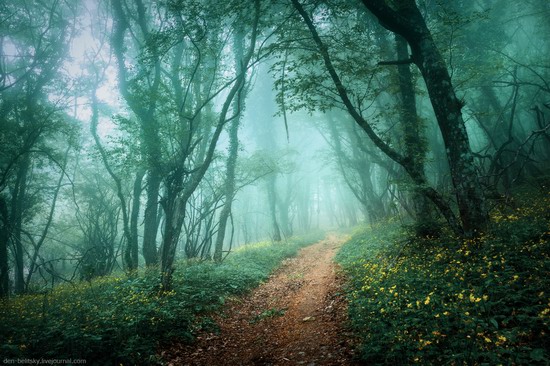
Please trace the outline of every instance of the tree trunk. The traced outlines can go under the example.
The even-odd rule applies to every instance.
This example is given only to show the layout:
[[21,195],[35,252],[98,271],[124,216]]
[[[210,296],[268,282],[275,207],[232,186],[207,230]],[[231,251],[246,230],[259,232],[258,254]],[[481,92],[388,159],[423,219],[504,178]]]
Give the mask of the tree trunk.
[[176,250],[182,226],[185,216],[185,206],[186,202],[182,199],[178,197],[179,190],[172,190],[167,193],[166,199],[163,202],[163,207],[165,214],[164,236],[161,251],[161,259],[160,263],[161,269],[161,291],[170,291],[172,284],[171,282],[174,269],[173,265],[175,260]]
[[24,266],[24,262],[22,236],[22,228],[27,189],[27,178],[30,167],[30,155],[27,153],[22,159],[17,171],[17,176],[13,193],[12,204],[12,211],[11,216],[13,220],[13,229],[11,237],[14,245],[15,261],[15,292],[19,294],[24,292],[25,288]]
[[[420,121],[417,114],[415,93],[412,74],[408,63],[397,64],[401,101],[402,105],[400,110],[401,123],[404,133],[405,151],[405,155],[411,158],[413,165],[418,167],[418,169],[424,176],[424,164],[426,156],[426,144]],[[422,235],[428,234],[424,231],[433,220],[429,203],[426,196],[425,197],[417,187],[412,193],[413,205],[417,230],[417,234]],[[408,46],[406,40],[398,34],[395,34],[396,51],[398,60],[405,60],[409,58]]]
[[147,186],[146,193],[147,197],[144,215],[144,224],[143,241],[142,254],[143,254],[146,266],[153,266],[158,264],[157,238],[158,226],[158,222],[157,218],[158,214],[160,185],[161,181],[160,174],[155,170],[149,170],[147,180]]
[[0,195],[0,298],[9,296],[9,273],[8,250],[8,242],[10,234],[10,229],[9,231],[10,224],[9,220],[7,204],[4,198]]
[[296,213],[298,224],[299,229],[303,232],[307,232],[310,230],[311,220],[311,207],[312,209],[311,200],[310,182],[307,178],[302,180],[301,184],[297,187],[295,192],[296,196]]
[[226,165],[226,176],[224,192],[225,198],[224,205],[220,213],[218,229],[217,235],[215,243],[214,260],[217,262],[221,262],[223,257],[223,247],[228,219],[231,213],[232,205],[235,193],[235,175],[239,144],[238,137],[238,133],[240,118],[236,118],[232,122],[229,133],[229,154]]
[[138,221],[140,209],[140,200],[142,189],[142,183],[145,172],[144,170],[139,170],[136,174],[134,182],[133,189],[132,206],[130,216],[130,241],[126,249],[126,254],[128,257],[127,261],[135,264],[136,269],[139,264],[139,255],[138,232]]
[[273,173],[267,178],[266,185],[268,202],[273,233],[273,241],[277,242],[281,241],[281,234],[280,229],[277,218],[276,209],[277,196],[276,189],[276,173]]
[[279,199],[277,203],[279,210],[279,216],[283,235],[287,238],[293,235],[293,231],[292,224],[290,215],[291,207],[293,196],[293,186],[292,177],[291,173],[286,173],[286,188],[284,198],[281,198],[281,195],[278,196]]
[[156,239],[159,226],[157,220],[159,201],[159,195],[161,179],[161,145],[159,135],[159,125],[155,117],[158,99],[156,95],[160,87],[161,75],[161,68],[159,59],[155,54],[151,69],[144,66],[140,71],[149,75],[149,82],[143,90],[133,90],[130,86],[130,81],[126,64],[126,54],[127,50],[125,34],[131,26],[129,20],[136,20],[145,39],[150,33],[147,27],[145,9],[141,1],[136,0],[138,11],[138,19],[127,16],[122,1],[112,0],[113,12],[113,32],[111,40],[113,51],[117,61],[119,90],[130,108],[137,117],[140,125],[140,141],[142,152],[147,168],[147,199],[144,217],[143,255],[147,266],[158,264],[158,256],[156,244]]
[[389,30],[400,35],[406,39],[412,49],[412,60],[418,67],[424,79],[445,145],[463,230],[466,236],[471,236],[485,228],[488,221],[485,199],[480,184],[461,111],[464,103],[456,97],[445,62],[435,43],[422,15],[413,0],[404,0],[400,2],[397,10],[392,9],[382,0],[363,0],[363,4],[380,20],[381,24]]
[[[235,102],[234,108],[239,114],[231,123],[229,130],[229,143],[228,156],[226,164],[226,174],[224,192],[225,200],[224,205],[220,213],[218,224],[218,229],[214,249],[214,260],[219,263],[223,258],[223,248],[227,225],[227,222],[231,213],[232,205],[235,194],[235,178],[238,154],[239,146],[238,132],[240,124],[241,114],[244,106],[244,102],[246,92],[241,88],[241,96]],[[238,75],[244,72],[242,63],[244,50],[244,33],[241,26],[235,32],[234,53],[235,51],[235,62]]]

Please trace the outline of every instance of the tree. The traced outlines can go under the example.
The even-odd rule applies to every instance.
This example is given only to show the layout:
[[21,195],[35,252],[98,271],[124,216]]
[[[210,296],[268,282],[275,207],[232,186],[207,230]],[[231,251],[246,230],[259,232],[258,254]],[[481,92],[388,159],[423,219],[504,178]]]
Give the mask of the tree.
[[[58,2],[29,4],[25,2],[21,4],[8,3],[0,6],[3,21],[1,39],[2,62],[0,77],[2,96],[0,104],[0,141],[2,148],[0,155],[0,235],[0,253],[6,254],[0,261],[0,274],[1,280],[0,295],[8,295],[9,271],[7,254],[10,243],[14,259],[15,293],[25,292],[25,256],[27,240],[30,234],[25,228],[42,212],[38,197],[46,198],[49,193],[40,179],[46,177],[56,169],[64,170],[63,157],[68,141],[70,147],[75,145],[76,127],[64,112],[66,95],[59,91],[68,90],[68,83],[61,70],[67,55],[68,46],[74,34],[74,27],[65,19],[74,17],[77,11],[75,6]],[[51,225],[52,210],[46,210],[46,220],[42,232],[43,237]],[[34,248],[35,252],[30,259],[34,261],[43,241],[39,239]],[[54,189],[51,206],[54,210],[58,190]],[[43,225],[34,222],[35,227]]]
[[378,18],[383,26],[406,39],[411,49],[411,60],[419,69],[426,85],[438,124],[444,140],[454,188],[464,234],[470,236],[484,229],[488,220],[487,210],[484,195],[481,188],[462,114],[463,103],[456,96],[446,64],[434,41],[430,31],[414,0],[406,0],[400,1],[395,9],[391,8],[384,0],[363,0],[363,4]]
[[81,242],[78,248],[82,257],[79,270],[82,279],[89,280],[95,277],[109,275],[115,267],[120,249],[117,244],[120,240],[119,229],[121,206],[109,182],[107,183],[103,177],[95,172],[96,176],[89,176],[89,182],[80,189],[79,196],[83,201],[77,215],[78,224],[82,234]]
[[[138,267],[138,253],[137,220],[139,213],[141,189],[141,183],[144,173],[143,171],[137,171],[133,191],[133,204],[131,214],[128,211],[126,196],[123,187],[122,179],[115,172],[111,166],[106,150],[103,146],[97,131],[99,119],[98,102],[96,94],[97,85],[94,85],[91,97],[91,107],[92,111],[91,122],[91,131],[95,144],[105,168],[115,184],[117,197],[120,202],[120,209],[122,213],[122,221],[124,236],[126,243],[123,257],[126,270],[131,271],[135,271]],[[99,272],[105,274],[104,270]]]
[[[177,245],[185,217],[186,206],[189,200],[201,182],[213,160],[218,140],[227,123],[239,116],[239,109],[230,116],[230,109],[234,102],[241,107],[240,99],[246,80],[246,71],[250,66],[255,51],[260,11],[260,1],[255,1],[251,22],[249,42],[239,62],[241,66],[232,79],[221,87],[214,95],[218,94],[221,90],[228,89],[219,113],[214,120],[213,130],[208,142],[204,134],[200,135],[201,131],[194,128],[194,123],[199,123],[197,127],[205,128],[206,121],[200,121],[205,106],[213,97],[208,88],[199,89],[195,96],[197,103],[190,106],[191,118],[180,114],[180,126],[184,127],[182,136],[175,136],[183,139],[179,141],[180,147],[175,150],[164,180],[165,193],[161,200],[165,218],[163,243],[161,249],[161,279],[163,291],[170,288]],[[195,60],[197,69],[210,66],[211,59],[204,59],[199,50]],[[175,103],[185,108],[185,101],[178,98]],[[195,153],[193,149],[200,144],[204,147]],[[202,80],[191,80],[191,82],[198,82],[197,86],[201,86]],[[210,36],[217,37],[218,33],[214,33]],[[206,25],[213,28],[213,23]],[[191,37],[191,43],[196,42]]]
[[258,152],[258,156],[268,172],[262,179],[264,186],[268,208],[268,213],[270,221],[272,240],[277,242],[282,240],[281,230],[277,213],[278,194],[277,185],[277,179],[280,172],[277,156],[279,153],[274,125],[275,121],[276,106],[273,89],[273,82],[268,73],[268,64],[263,64],[258,71],[258,76],[260,80],[256,83],[256,91],[258,94],[251,109],[256,112],[255,124],[257,125],[255,136]]
[[344,116],[334,111],[326,113],[327,120],[326,123],[330,138],[326,137],[329,142],[336,165],[341,174],[343,180],[363,209],[363,213],[370,223],[376,223],[386,218],[389,214],[385,203],[375,189],[379,182],[375,181],[376,164],[390,172],[397,179],[397,173],[390,163],[382,162],[379,156],[374,152],[367,148],[366,142]]
[[[155,10],[155,6],[146,7],[142,0],[137,0],[130,6],[125,1],[113,0],[112,4],[114,23],[111,44],[118,65],[118,85],[121,94],[138,121],[140,129],[140,143],[142,158],[145,162],[147,178],[146,193],[147,198],[144,212],[143,255],[147,266],[158,264],[157,244],[159,197],[162,177],[161,150],[162,145],[159,134],[159,124],[157,112],[159,101],[159,89],[161,85],[161,66],[158,51],[154,49],[147,62],[137,59],[139,53],[144,51],[148,43],[152,41],[155,35],[150,24],[152,16],[151,12]],[[127,33],[131,34],[131,45],[127,45]],[[129,69],[128,63],[135,67],[132,73]]]
[[[479,183],[464,124],[460,112],[461,106],[454,93],[445,64],[418,9],[413,2],[408,1],[400,7],[398,12],[381,1],[363,2],[378,18],[384,22],[384,26],[403,36],[409,43],[413,54],[411,60],[400,60],[400,62],[411,62],[420,63],[420,70],[426,83],[430,97],[448,152],[448,157],[460,214],[461,225],[457,220],[450,206],[437,191],[428,186],[422,168],[413,162],[409,156],[403,156],[382,139],[354,105],[333,63],[327,47],[320,36],[310,17],[298,0],[291,0],[309,30],[336,91],[344,106],[355,121],[365,132],[377,147],[404,168],[417,186],[437,207],[455,232],[469,236],[473,235],[484,227],[487,221],[487,217],[483,195]],[[402,34],[408,31],[415,35]]]
[[[244,101],[246,97],[246,90],[243,86],[239,96],[234,102],[242,105],[234,105],[234,110],[240,114],[234,118],[229,127],[229,141],[228,156],[226,162],[226,168],[224,188],[224,193],[225,201],[219,215],[218,223],[218,230],[215,243],[214,254],[214,261],[221,262],[223,258],[223,247],[227,226],[227,222],[231,213],[232,205],[236,191],[236,178],[237,160],[239,148],[239,139],[238,134],[242,113],[244,109]],[[236,26],[239,27],[235,30],[234,43],[235,63],[237,67],[237,73],[240,74],[247,72],[243,68],[241,61],[243,58],[244,46],[244,31],[240,26]]]

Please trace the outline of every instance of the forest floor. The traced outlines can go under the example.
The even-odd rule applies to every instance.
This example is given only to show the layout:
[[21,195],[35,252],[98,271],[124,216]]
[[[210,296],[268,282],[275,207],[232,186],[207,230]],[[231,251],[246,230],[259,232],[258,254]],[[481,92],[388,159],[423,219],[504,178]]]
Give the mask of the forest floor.
[[352,336],[345,327],[347,316],[347,305],[341,286],[343,282],[333,258],[344,239],[331,235],[325,239],[300,251],[298,256],[285,260],[282,266],[272,275],[270,279],[244,298],[233,298],[227,303],[222,313],[214,315],[213,319],[219,326],[219,332],[204,332],[198,335],[196,342],[190,345],[175,343],[161,354],[167,365],[354,365],[353,357]]

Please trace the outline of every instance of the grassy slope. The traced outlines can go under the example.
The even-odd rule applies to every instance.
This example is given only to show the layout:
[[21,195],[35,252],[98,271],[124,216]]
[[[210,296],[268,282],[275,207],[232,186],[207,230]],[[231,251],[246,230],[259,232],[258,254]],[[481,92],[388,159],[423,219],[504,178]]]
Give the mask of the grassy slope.
[[549,326],[550,304],[550,194],[535,200],[525,198],[526,207],[496,211],[493,215],[494,226],[486,235],[474,241],[465,241],[443,234],[440,238],[424,239],[413,238],[396,224],[388,223],[375,228],[358,230],[338,254],[337,259],[342,265],[349,281],[350,317],[352,325],[362,341],[361,357],[370,364],[384,364],[487,365],[510,364],[525,365],[550,364],[550,332]]
[[86,359],[88,364],[139,364],[156,363],[155,352],[160,342],[176,337],[191,340],[194,332],[204,326],[211,326],[203,316],[222,307],[227,297],[246,293],[268,278],[271,272],[278,267],[283,259],[295,255],[300,248],[319,240],[323,236],[319,233],[308,237],[297,238],[278,244],[262,243],[245,247],[232,253],[221,266],[211,263],[179,264],[174,275],[174,290],[167,294],[158,294],[158,275],[155,271],[130,278],[123,276],[109,276],[74,285],[61,285],[48,294],[20,296],[0,302],[0,358]]

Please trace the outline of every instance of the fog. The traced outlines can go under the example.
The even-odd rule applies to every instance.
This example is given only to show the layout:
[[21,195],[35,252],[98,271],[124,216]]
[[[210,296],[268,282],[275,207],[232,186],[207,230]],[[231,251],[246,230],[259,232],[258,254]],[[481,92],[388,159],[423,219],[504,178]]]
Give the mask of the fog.
[[548,52],[549,10],[547,2],[461,1],[444,4],[419,0],[419,12],[429,30],[432,49],[419,52],[418,40],[391,22],[381,27],[376,11],[355,1],[278,2],[157,1],[7,2],[0,5],[1,28],[0,39],[0,228],[2,295],[30,292],[119,272],[156,268],[167,289],[177,261],[223,261],[235,248],[263,241],[280,242],[318,230],[331,231],[395,220],[414,227],[420,235],[433,235],[444,228],[469,238],[484,229],[493,200],[505,200],[518,184],[542,185],[550,155],[548,127]]

